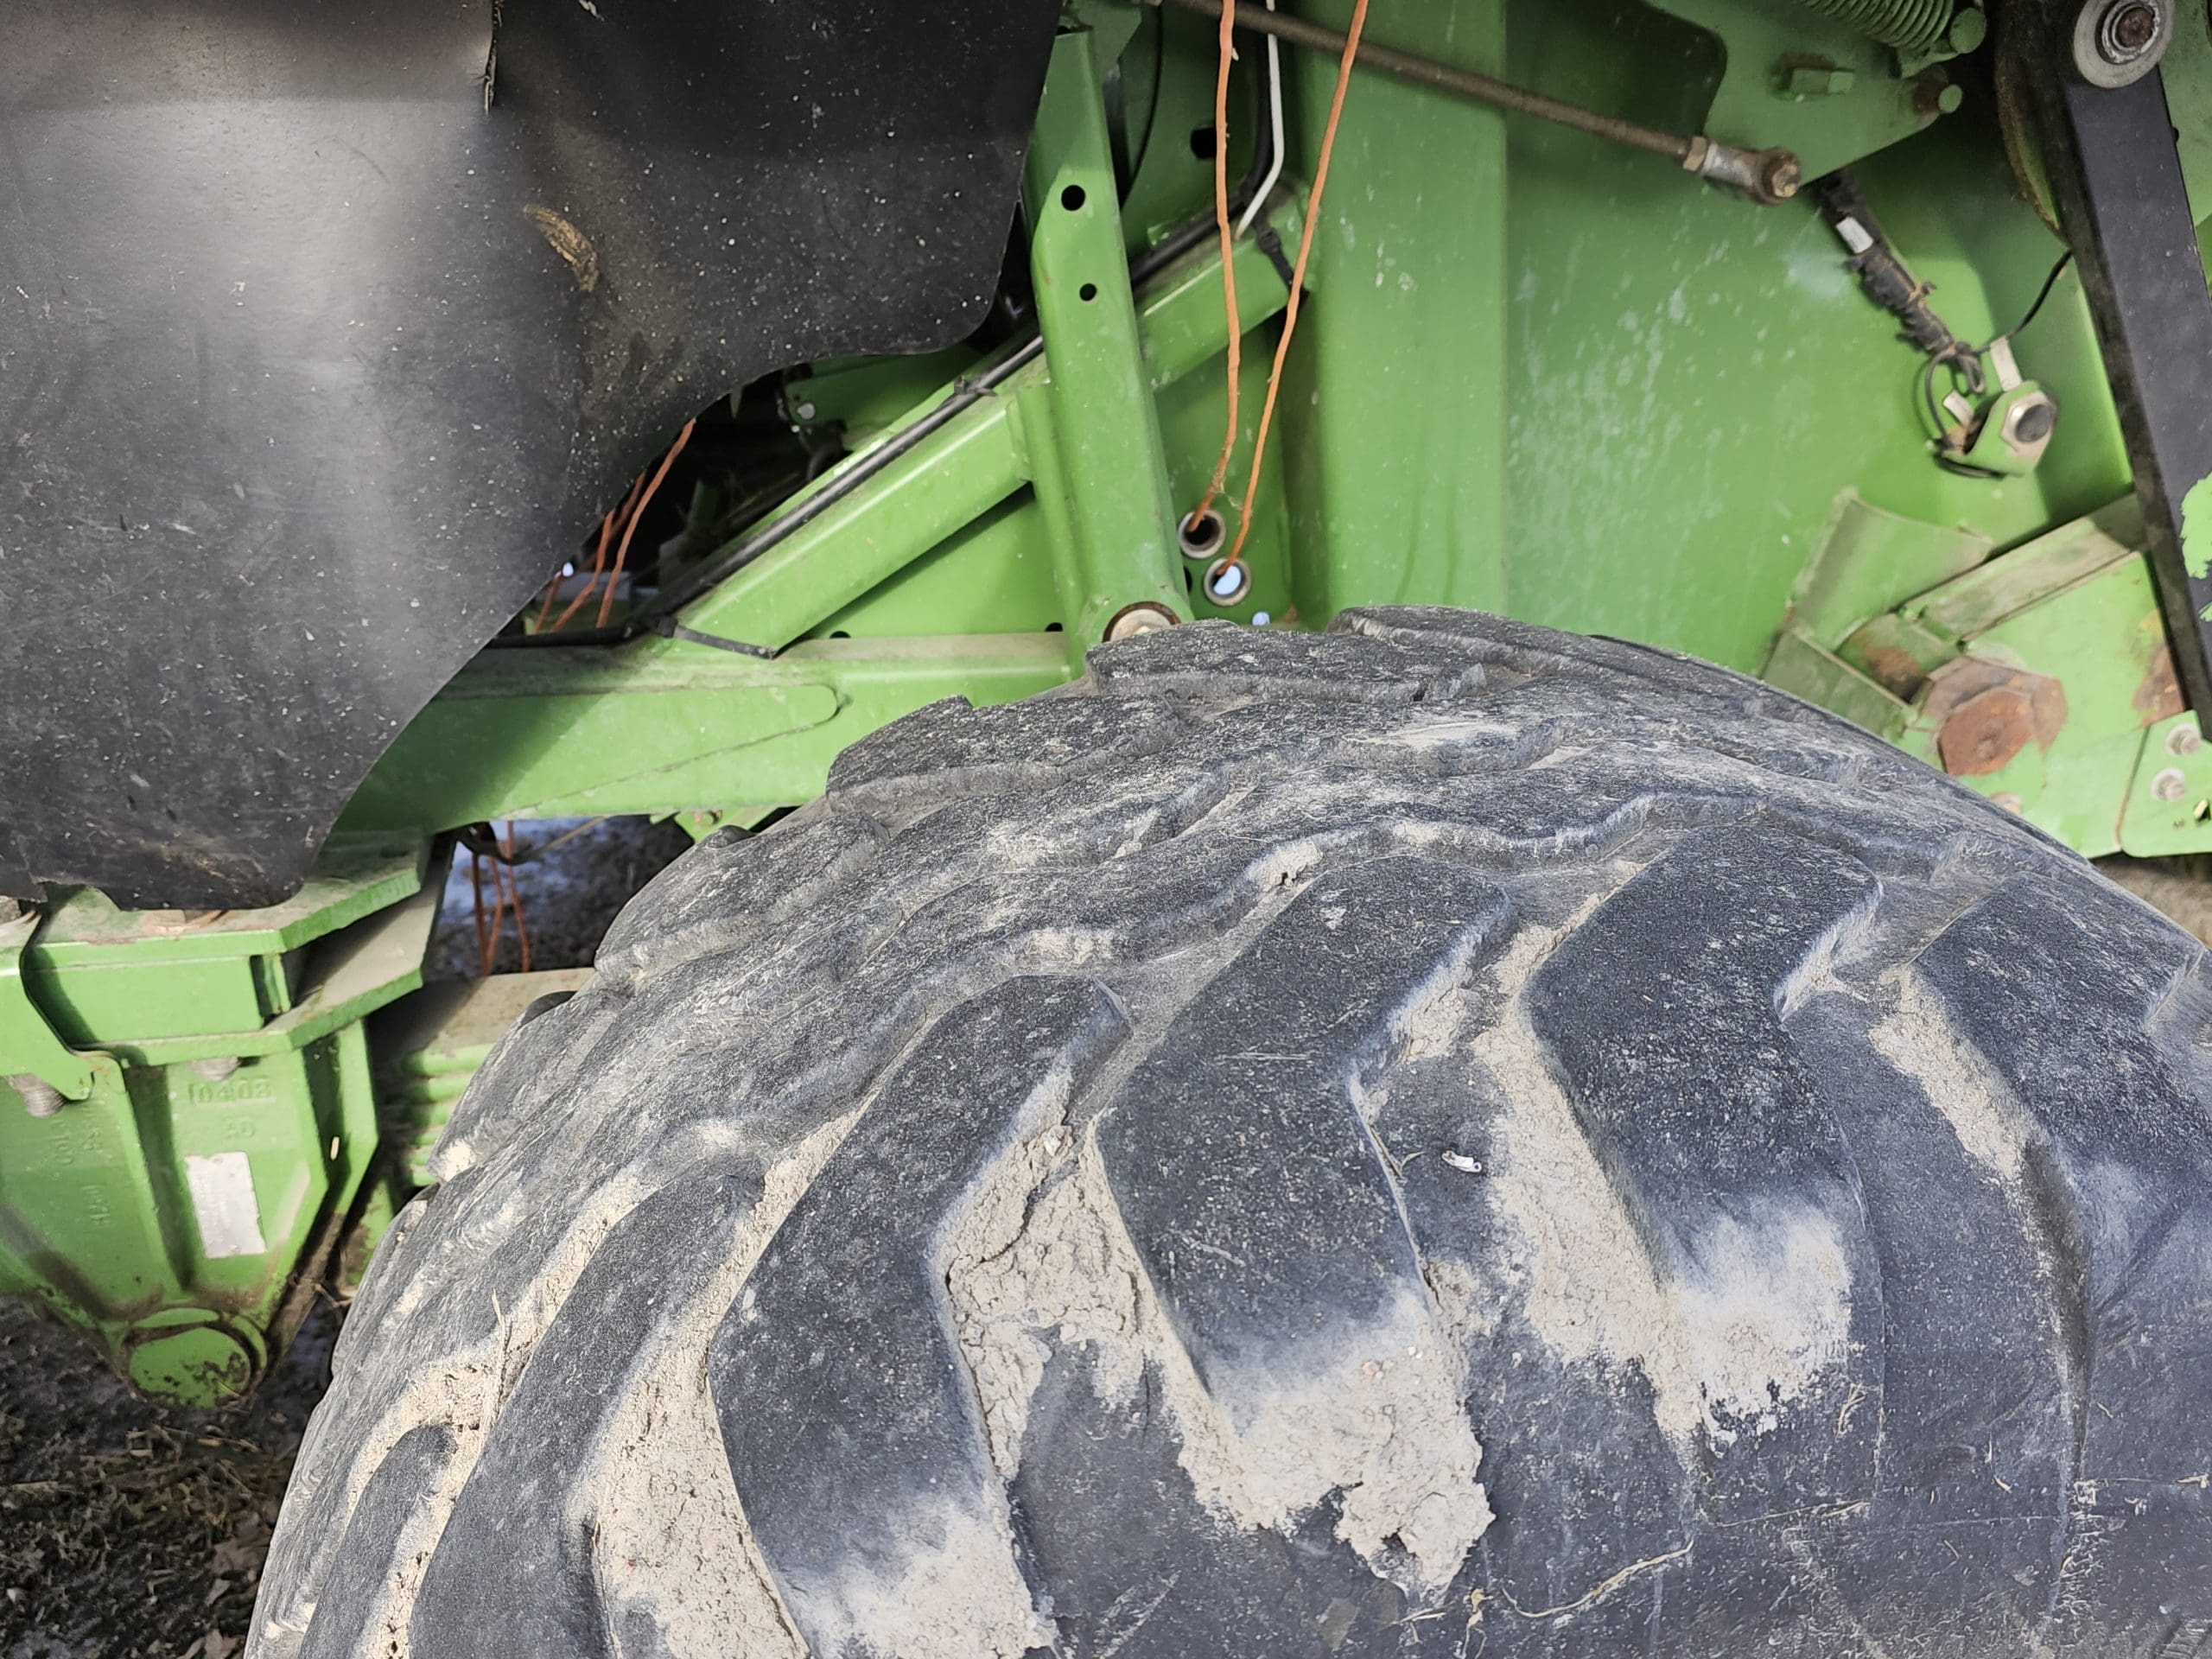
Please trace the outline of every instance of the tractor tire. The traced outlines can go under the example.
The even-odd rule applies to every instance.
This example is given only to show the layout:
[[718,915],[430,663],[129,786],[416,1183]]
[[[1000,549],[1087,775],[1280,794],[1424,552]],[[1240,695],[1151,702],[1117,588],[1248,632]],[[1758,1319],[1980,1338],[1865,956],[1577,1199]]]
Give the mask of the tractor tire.
[[251,1639],[258,1658],[1199,1656],[2212,1655],[2212,981],[2201,945],[2022,823],[1848,725],[1735,675],[1655,651],[1446,610],[1351,612],[1324,636],[1188,626],[1096,651],[1081,682],[1019,705],[928,707],[849,749],[822,799],[756,839],[718,835],[661,874],[613,925],[588,988],[518,1025],[476,1077],[353,1309],[276,1530]]

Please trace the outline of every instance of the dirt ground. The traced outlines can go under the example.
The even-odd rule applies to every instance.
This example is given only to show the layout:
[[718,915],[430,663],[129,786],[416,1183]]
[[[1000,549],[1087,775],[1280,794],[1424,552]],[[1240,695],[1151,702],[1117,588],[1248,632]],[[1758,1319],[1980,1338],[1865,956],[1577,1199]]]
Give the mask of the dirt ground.
[[339,1318],[334,1309],[317,1311],[273,1376],[251,1399],[227,1410],[194,1411],[156,1408],[133,1395],[82,1336],[41,1319],[25,1302],[0,1299],[0,1659],[227,1659],[241,1648],[264,1554],[302,1428],[324,1386]]
[[[226,1410],[191,1411],[156,1407],[133,1395],[84,1337],[44,1320],[25,1302],[0,1298],[0,1659],[232,1659],[242,1648],[267,1544],[303,1427],[327,1382],[330,1352],[344,1313],[334,1305],[318,1308],[274,1374],[251,1398]],[[586,965],[620,905],[690,842],[675,825],[615,820],[519,826],[525,849],[582,831],[516,869],[536,968]],[[470,857],[459,852],[430,950],[429,978],[471,977],[479,962]],[[503,925],[499,969],[517,966],[512,924]]]

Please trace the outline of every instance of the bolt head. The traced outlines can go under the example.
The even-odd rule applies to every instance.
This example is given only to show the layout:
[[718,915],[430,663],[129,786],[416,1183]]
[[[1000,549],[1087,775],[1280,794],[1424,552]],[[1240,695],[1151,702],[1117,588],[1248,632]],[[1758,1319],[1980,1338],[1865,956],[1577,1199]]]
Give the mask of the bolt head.
[[2174,16],[2169,0],[2085,0],[2074,23],[2071,45],[2075,70],[2090,85],[2109,89],[2126,86],[2156,68],[2174,32]]
[[2164,746],[2169,753],[2177,756],[2192,753],[2202,748],[2203,741],[2198,728],[2193,723],[2183,723],[2175,727],[2165,734]]
[[1148,632],[1175,626],[1179,619],[1165,607],[1157,603],[1141,602],[1127,607],[1115,616],[1105,631],[1104,639],[1109,642],[1127,639]]
[[2024,804],[2019,794],[2010,791],[2000,791],[1989,798],[1993,804],[2012,814],[2019,815],[2024,812]]
[[2158,35],[2159,20],[2156,8],[2145,0],[2124,0],[2107,10],[2100,33],[2100,45],[2110,62],[2127,63],[2147,50]]
[[2158,772],[2152,781],[2151,792],[2157,800],[2170,802],[2178,800],[2185,794],[2187,786],[2183,772],[2177,767],[2168,767]]
[[1796,155],[1784,149],[1767,151],[1761,172],[1762,193],[1766,200],[1775,202],[1785,201],[1794,197],[1802,184],[1802,164]]

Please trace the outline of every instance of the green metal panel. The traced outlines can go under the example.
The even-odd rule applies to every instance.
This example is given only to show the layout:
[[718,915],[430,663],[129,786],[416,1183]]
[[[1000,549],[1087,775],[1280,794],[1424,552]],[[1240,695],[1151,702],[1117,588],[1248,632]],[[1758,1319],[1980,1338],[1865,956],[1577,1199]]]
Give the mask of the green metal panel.
[[[1313,626],[1350,604],[1439,602],[1504,610],[1510,598],[1507,435],[1510,248],[1506,120],[1493,111],[1387,77],[1359,73],[1350,90],[1308,276],[1314,300],[1302,317],[1285,385],[1278,448],[1269,461],[1287,489],[1298,615]],[[1403,0],[1376,6],[1367,28],[1374,39],[1469,68],[1496,73],[1504,58],[1505,10],[1490,0]],[[1336,64],[1302,51],[1284,57],[1293,103],[1294,167],[1310,179],[1335,78]],[[1350,16],[1344,0],[1304,8],[1312,19],[1341,28]],[[1662,190],[1683,184],[1656,162],[1638,177]],[[1230,476],[1242,491],[1243,457]]]
[[[2054,391],[2063,410],[2052,447],[2033,475],[1995,483],[1947,474],[1930,461],[1915,398],[1919,356],[1843,269],[1844,250],[1807,200],[1764,209],[1573,132],[1526,122],[1510,127],[1509,612],[1533,621],[1648,640],[1750,671],[1765,658],[1798,572],[1817,546],[1838,492],[1849,486],[1878,507],[1935,524],[1965,524],[2001,547],[2094,509],[2126,489],[2129,474],[2078,286],[2067,276],[2020,348],[2023,369]],[[1893,240],[1936,286],[1936,303],[1962,336],[1981,340],[2018,320],[2060,249],[2013,183],[1989,109],[1973,105],[1857,168]],[[1688,130],[1703,95],[1688,73],[1710,47],[1676,20],[1628,3],[1516,8],[1511,77],[1615,112]],[[1480,603],[1468,585],[1451,597]]]
[[2202,852],[2212,847],[2212,747],[2205,744],[2196,713],[2176,715],[2145,731],[2127,784],[2119,838],[2122,851],[2140,857]]

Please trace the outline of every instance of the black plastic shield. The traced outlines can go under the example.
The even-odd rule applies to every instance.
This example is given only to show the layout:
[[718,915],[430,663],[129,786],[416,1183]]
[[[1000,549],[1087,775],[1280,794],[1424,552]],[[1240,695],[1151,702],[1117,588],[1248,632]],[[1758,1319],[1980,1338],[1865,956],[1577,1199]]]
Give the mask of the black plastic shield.
[[397,731],[531,593],[685,417],[760,373],[823,354],[933,349],[968,332],[989,307],[1058,9],[1050,0],[12,0],[0,16],[0,845],[14,879],[93,883],[127,906],[251,906],[293,890],[349,794]]

